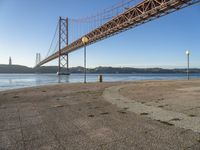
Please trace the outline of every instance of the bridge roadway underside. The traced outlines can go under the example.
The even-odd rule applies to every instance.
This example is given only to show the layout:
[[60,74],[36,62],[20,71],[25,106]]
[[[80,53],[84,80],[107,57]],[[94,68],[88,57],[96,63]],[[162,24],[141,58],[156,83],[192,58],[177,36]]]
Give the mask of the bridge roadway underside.
[[[183,8],[197,3],[200,2],[200,0],[144,0],[144,1],[130,8],[123,13],[115,17],[106,23],[85,35],[89,40],[88,45],[92,44],[96,42],[104,39],[119,33],[135,27],[163,16]],[[80,38],[62,49],[61,51],[61,55],[65,55],[66,54],[74,51],[84,46],[80,36]],[[37,66],[38,67],[59,57],[59,52],[56,52],[39,63]]]

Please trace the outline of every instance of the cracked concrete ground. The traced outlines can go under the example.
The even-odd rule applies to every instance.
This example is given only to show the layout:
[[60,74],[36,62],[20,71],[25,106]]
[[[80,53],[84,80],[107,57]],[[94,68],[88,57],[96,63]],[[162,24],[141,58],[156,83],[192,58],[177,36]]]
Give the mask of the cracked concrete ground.
[[[110,103],[104,99],[102,95],[105,89],[114,86],[122,85],[127,83],[91,83],[87,84],[64,84],[38,87],[0,92],[0,149],[34,150],[47,149],[57,150],[86,149],[84,150],[92,149],[96,150],[101,149],[117,149],[122,150],[132,149],[173,150],[183,149],[200,150],[200,134],[191,130],[181,128],[153,120],[145,115],[139,115],[130,111],[126,107],[120,108]],[[172,81],[170,82],[175,82],[179,85],[182,82]],[[132,83],[135,84],[143,84],[143,82]],[[183,86],[188,89],[188,84]]]

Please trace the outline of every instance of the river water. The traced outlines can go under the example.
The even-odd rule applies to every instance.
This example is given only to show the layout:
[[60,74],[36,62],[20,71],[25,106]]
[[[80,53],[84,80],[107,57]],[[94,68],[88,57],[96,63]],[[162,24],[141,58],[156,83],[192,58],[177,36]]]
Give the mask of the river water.
[[[84,74],[72,74],[69,76],[60,76],[60,77],[55,74],[0,74],[0,91],[11,89],[16,89],[20,88],[36,86],[52,84],[61,83],[76,83],[83,82],[84,78]],[[162,74],[158,73],[150,74],[145,73],[141,74],[103,74],[103,80],[108,82],[121,81],[125,81],[146,80],[168,80],[183,79],[187,79],[187,78],[186,74],[174,74],[176,73],[170,74]],[[88,74],[87,77],[87,82],[97,82],[98,80],[98,74]],[[200,74],[191,74],[191,78],[200,78]]]

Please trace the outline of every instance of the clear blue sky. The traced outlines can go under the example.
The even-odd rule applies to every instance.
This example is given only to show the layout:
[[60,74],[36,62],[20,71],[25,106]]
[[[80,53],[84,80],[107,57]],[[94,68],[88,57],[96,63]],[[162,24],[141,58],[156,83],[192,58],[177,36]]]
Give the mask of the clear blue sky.
[[[200,67],[200,4],[196,4],[196,5],[189,7],[138,27],[105,40],[97,43],[88,47],[87,51],[88,57],[88,67],[105,66],[120,66],[143,67],[160,67],[169,68],[184,67],[186,63],[186,59],[185,50],[191,50],[191,67]],[[55,28],[59,16],[67,16],[71,18],[78,18],[91,15],[101,10],[121,1],[122,0],[0,0],[0,64],[7,64],[9,56],[11,56],[14,64],[34,66],[35,62],[35,53],[40,52],[43,57],[45,56],[49,47]],[[83,50],[81,49],[70,54],[70,66],[83,66]],[[58,61],[53,61],[47,65],[56,65]]]

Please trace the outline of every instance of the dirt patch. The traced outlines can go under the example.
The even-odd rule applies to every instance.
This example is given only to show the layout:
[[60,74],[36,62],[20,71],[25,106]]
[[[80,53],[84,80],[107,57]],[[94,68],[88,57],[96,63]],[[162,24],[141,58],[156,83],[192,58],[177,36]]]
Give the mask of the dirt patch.
[[120,111],[116,111],[121,114],[126,114],[128,112],[121,110]]
[[13,98],[20,98],[18,97],[20,96],[17,95],[13,96]]
[[174,124],[164,121],[158,120],[160,123],[170,126],[174,126]]
[[110,113],[108,112],[103,112],[99,114],[103,115],[108,115]]
[[196,142],[200,143],[200,138],[196,140],[198,141]]
[[180,121],[182,119],[178,118],[174,118],[169,121]]
[[89,115],[88,116],[88,117],[93,118],[95,116],[91,114]]
[[129,109],[129,107],[125,107],[122,109],[127,110]]
[[192,114],[187,115],[190,117],[196,117],[196,115]]
[[148,115],[150,113],[140,113],[140,115]]

